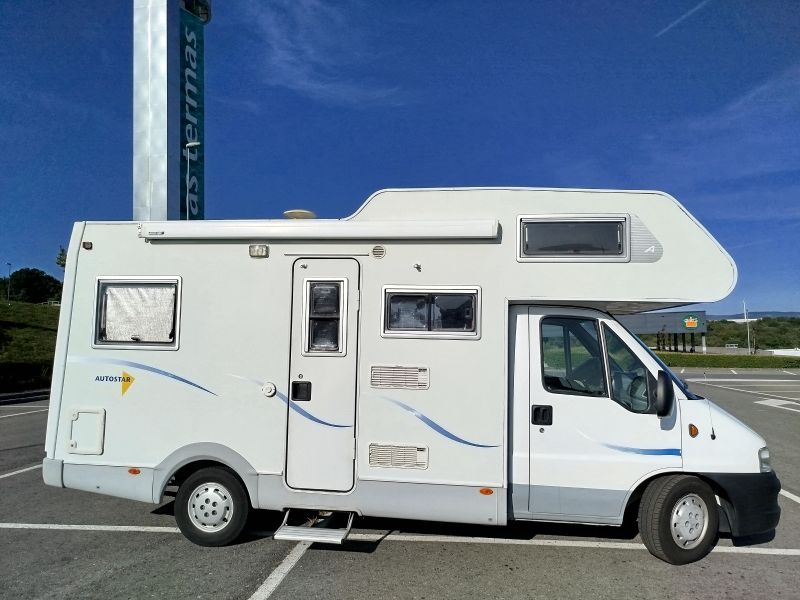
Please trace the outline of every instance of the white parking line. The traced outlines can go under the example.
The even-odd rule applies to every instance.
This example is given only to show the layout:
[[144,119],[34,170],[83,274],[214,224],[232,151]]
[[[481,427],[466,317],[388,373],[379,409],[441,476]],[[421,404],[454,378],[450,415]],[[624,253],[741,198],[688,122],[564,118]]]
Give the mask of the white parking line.
[[685,368],[682,368],[680,372],[682,374],[685,372]]
[[0,475],[0,479],[7,478],[19,474],[42,468],[41,464],[31,466],[11,472]]
[[311,542],[299,542],[276,568],[272,572],[250,598],[250,600],[264,600],[269,598],[286,576],[302,557],[311,545]]
[[781,372],[791,375],[795,375],[797,374],[789,371],[784,370]]
[[780,492],[781,495],[799,504],[800,504],[800,496],[798,496],[792,493],[782,489]]
[[45,408],[45,409],[34,410],[30,410],[25,412],[17,413],[9,415],[4,415],[0,416],[0,419],[12,418],[13,417],[23,416],[29,414],[35,413],[46,412],[49,410]]
[[[537,539],[489,538],[458,536],[366,533],[351,533],[347,539],[357,541],[380,542],[384,541],[405,542],[448,543],[468,543],[492,545],[511,545],[622,550],[645,550],[644,544],[629,542],[614,542],[582,540]],[[178,527],[140,526],[81,525],[17,523],[0,523],[0,529],[63,530],[114,532],[179,533]],[[717,546],[712,552],[731,554],[757,555],[800,556],[800,549],[783,548]],[[308,548],[303,545],[311,543],[300,542],[280,564],[289,566],[282,575],[282,579]],[[259,532],[266,535],[273,532]]]
[[[387,536],[379,534],[349,534],[348,539],[363,541],[380,541],[385,540],[403,542],[465,543],[470,543],[498,545],[521,545],[555,547],[640,550],[646,549],[643,544],[626,542],[613,542],[574,540],[533,539],[480,538],[451,536],[391,534]],[[749,547],[717,546],[712,552],[719,553],[742,554],[767,554],[785,556],[800,556],[800,549],[792,549]]]
[[723,389],[740,392],[747,394],[753,394],[782,400],[786,400],[791,402],[797,400],[794,398],[788,398],[784,396],[779,396],[779,395],[738,388],[728,386],[718,385],[699,380],[694,382],[700,384]]
[[735,370],[731,369],[730,368],[732,374],[733,373],[735,375],[737,375],[737,372]]
[[69,530],[86,531],[109,532],[135,532],[158,533],[178,533],[181,531],[176,527],[150,526],[123,526],[101,525],[61,524],[11,523],[0,523],[0,529],[22,529],[45,530]]
[[[783,409],[794,412],[800,412],[800,403],[789,400],[768,399],[764,400],[756,401],[754,403]],[[797,408],[793,408],[786,405],[791,405]]]
[[702,383],[713,382],[726,382],[749,383],[789,383],[800,384],[800,380],[790,379],[775,379],[753,378],[688,378],[687,382],[698,382]]

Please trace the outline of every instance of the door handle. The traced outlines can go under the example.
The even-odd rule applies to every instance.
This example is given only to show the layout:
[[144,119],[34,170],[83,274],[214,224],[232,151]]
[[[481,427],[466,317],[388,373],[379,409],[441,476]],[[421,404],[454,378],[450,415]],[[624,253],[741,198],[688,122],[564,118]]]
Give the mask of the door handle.
[[553,419],[553,410],[551,405],[532,405],[532,416],[531,423],[535,425],[552,425]]
[[291,400],[296,402],[303,401],[311,401],[311,381],[293,381],[291,384],[291,388],[290,392]]

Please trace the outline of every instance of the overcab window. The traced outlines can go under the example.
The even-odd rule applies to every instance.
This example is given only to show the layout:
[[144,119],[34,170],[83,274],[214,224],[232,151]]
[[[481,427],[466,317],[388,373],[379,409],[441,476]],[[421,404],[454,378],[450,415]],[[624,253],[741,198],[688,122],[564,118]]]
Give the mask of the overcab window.
[[164,348],[177,348],[178,308],[179,284],[178,279],[151,281],[101,280],[98,283],[95,335],[95,345],[137,347],[148,346]]
[[627,259],[626,217],[617,217],[534,219],[521,218],[521,258],[542,259]]

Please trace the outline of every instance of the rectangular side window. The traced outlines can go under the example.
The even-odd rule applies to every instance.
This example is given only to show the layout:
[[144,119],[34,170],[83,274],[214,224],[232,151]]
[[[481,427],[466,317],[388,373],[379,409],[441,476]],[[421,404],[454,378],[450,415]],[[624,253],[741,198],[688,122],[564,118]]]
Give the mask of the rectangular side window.
[[466,336],[477,337],[478,332],[477,317],[479,300],[477,291],[415,291],[404,292],[387,291],[385,298],[384,334],[418,333],[427,337],[459,337]]
[[307,332],[306,351],[310,353],[342,353],[342,329],[343,297],[341,281],[309,281],[307,285],[308,302],[307,311]]
[[580,219],[548,219],[521,221],[521,256],[535,258],[583,258],[602,257],[622,259],[627,256],[626,220],[623,216],[614,218]]
[[178,281],[139,281],[105,280],[100,279],[98,285],[95,336],[94,340],[96,345],[139,347],[143,346],[166,347],[177,347],[178,299]]
[[595,320],[565,317],[545,317],[541,323],[541,344],[543,385],[546,390],[553,393],[589,396],[607,396],[604,372],[604,363]]

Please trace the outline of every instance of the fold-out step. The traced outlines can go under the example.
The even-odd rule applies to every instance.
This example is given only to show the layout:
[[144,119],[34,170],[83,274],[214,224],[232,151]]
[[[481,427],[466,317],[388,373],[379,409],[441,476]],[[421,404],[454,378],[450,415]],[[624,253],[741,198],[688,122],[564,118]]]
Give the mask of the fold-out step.
[[[306,511],[294,511],[287,509],[282,525],[274,533],[273,539],[293,541],[304,541],[329,544],[342,544],[350,532],[355,513],[313,513]],[[347,515],[346,525],[342,527],[336,527],[337,522],[341,523]],[[299,520],[302,524],[293,524]]]

